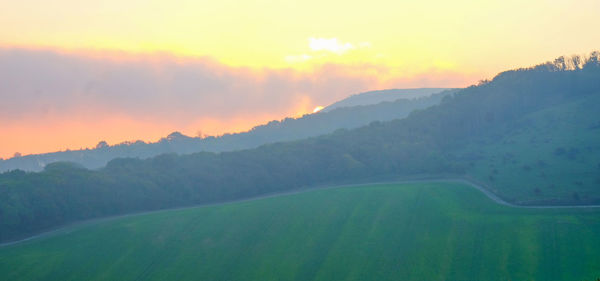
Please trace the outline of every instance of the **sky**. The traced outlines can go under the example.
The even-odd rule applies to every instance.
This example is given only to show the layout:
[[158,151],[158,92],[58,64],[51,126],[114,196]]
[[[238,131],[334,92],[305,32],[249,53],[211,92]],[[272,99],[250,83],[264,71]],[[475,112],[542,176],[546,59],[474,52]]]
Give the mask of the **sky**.
[[585,54],[600,47],[600,34],[598,28],[599,0],[456,1],[322,1],[266,1],[105,0],[101,1],[66,0],[44,1],[36,0],[0,1],[0,146],[0,157],[7,158],[18,152],[26,154],[92,147],[102,140],[112,144],[133,140],[155,141],[176,130],[188,135],[216,135],[247,130],[253,126],[270,120],[310,113],[315,107],[327,105],[352,94],[374,89],[429,87],[465,87],[505,70],[538,64],[562,55]]

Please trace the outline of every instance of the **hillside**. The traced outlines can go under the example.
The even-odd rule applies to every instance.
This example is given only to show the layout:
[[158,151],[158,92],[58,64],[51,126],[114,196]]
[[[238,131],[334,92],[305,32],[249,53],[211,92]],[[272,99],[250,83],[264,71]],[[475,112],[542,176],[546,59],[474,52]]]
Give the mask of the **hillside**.
[[598,202],[600,190],[600,115],[597,108],[600,103],[600,93],[592,96],[575,99],[571,102],[554,105],[519,118],[500,127],[494,132],[476,140],[461,150],[460,154],[469,160],[467,166],[467,173],[493,187],[517,204],[555,204],[569,200],[573,205],[582,202],[590,202],[592,198]]
[[374,122],[367,126],[351,130],[338,130],[331,134],[298,141],[265,145],[253,149],[230,152],[181,155],[167,154],[148,159],[115,159],[101,170],[91,171],[72,164],[60,163],[49,165],[40,173],[11,172],[0,175],[0,240],[8,240],[74,221],[119,214],[236,199],[324,184],[391,177],[398,178],[422,175],[450,175],[475,178],[488,183],[490,190],[506,200],[518,204],[545,204],[580,205],[600,203],[600,189],[598,183],[598,164],[600,157],[600,144],[596,127],[600,121],[600,113],[594,107],[600,95],[600,52],[595,52],[575,67],[564,67],[564,58],[530,68],[501,73],[491,81],[467,88],[445,97],[439,105],[411,113],[407,118],[384,122]]
[[263,125],[256,126],[247,132],[232,134],[227,134],[216,137],[189,137],[177,132],[173,133],[157,142],[151,143],[146,143],[142,141],[126,142],[111,146],[101,141],[96,148],[29,155],[4,160],[0,160],[0,172],[18,169],[26,171],[42,171],[47,164],[64,161],[76,163],[88,169],[95,169],[103,167],[112,159],[128,157],[139,158],[147,158],[166,153],[188,154],[202,151],[217,152],[254,148],[263,144],[301,139],[330,133],[338,129],[351,129],[366,125],[374,121],[386,121],[406,117],[412,111],[426,108],[438,104],[444,96],[452,94],[455,90],[441,91],[444,89],[434,90],[439,94],[432,94],[433,89],[414,89],[410,90],[391,90],[378,93],[377,99],[362,103],[356,101],[352,107],[346,107],[316,114],[308,114],[298,118],[287,118],[280,121],[275,120]]
[[460,184],[441,183],[363,186],[311,191],[299,194],[237,203],[162,212],[118,219],[70,228],[52,236],[0,249],[0,280],[198,280],[199,275],[204,280],[470,280],[595,280],[600,269],[600,210],[546,209],[521,209],[497,205],[476,190]]
[[439,93],[451,89],[441,88],[417,88],[415,89],[392,89],[373,91],[357,94],[356,94],[327,106],[321,111],[326,112],[332,111],[339,108],[369,105],[376,104],[383,102],[392,102],[401,99],[411,99],[428,97],[433,94]]

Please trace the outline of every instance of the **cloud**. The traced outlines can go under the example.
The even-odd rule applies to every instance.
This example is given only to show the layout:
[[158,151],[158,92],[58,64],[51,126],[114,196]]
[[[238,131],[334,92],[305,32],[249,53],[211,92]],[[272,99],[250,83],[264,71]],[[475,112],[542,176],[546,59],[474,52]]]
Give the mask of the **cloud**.
[[316,105],[326,105],[350,95],[368,90],[396,87],[450,86],[465,86],[480,79],[449,72],[433,72],[412,77],[390,77],[390,68],[376,65],[348,65],[328,64],[320,65],[309,71],[299,71],[292,69],[253,69],[227,66],[208,58],[190,58],[161,54],[136,55],[122,54],[70,53],[42,50],[0,48],[0,149],[0,157],[10,156],[16,151],[26,153],[92,146],[103,138],[112,143],[135,139],[152,140],[176,130],[193,135],[199,130],[210,135],[249,129],[254,125],[267,121],[311,112]]
[[309,40],[309,48],[313,51],[326,51],[334,53],[340,55],[345,53],[350,50],[357,48],[352,44],[347,42],[345,43],[341,42],[336,38],[315,38],[311,37]]
[[299,55],[293,55],[287,56],[285,57],[285,61],[289,63],[293,63],[304,62],[309,60],[312,59],[312,56],[307,54],[303,54]]

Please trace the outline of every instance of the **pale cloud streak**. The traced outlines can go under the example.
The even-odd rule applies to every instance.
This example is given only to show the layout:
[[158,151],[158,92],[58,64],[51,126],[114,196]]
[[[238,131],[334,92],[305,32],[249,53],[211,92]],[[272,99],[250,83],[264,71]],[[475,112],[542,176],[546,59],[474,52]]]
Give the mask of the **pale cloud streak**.
[[290,64],[304,63],[310,61],[314,63],[322,63],[332,58],[330,54],[336,55],[339,57],[350,52],[350,51],[371,48],[372,44],[369,42],[362,42],[355,44],[348,42],[343,42],[334,37],[335,38],[326,38],[310,37],[308,40],[308,49],[306,53],[295,55],[289,55],[284,57],[284,61]]
[[293,55],[287,56],[285,57],[285,61],[289,63],[293,63],[304,62],[309,60],[313,58],[313,56],[306,54],[303,54],[299,55]]
[[345,43],[340,41],[336,38],[315,38],[311,37],[309,40],[309,48],[313,51],[326,51],[334,53],[338,55],[341,55],[347,52],[356,48],[353,43],[345,42]]

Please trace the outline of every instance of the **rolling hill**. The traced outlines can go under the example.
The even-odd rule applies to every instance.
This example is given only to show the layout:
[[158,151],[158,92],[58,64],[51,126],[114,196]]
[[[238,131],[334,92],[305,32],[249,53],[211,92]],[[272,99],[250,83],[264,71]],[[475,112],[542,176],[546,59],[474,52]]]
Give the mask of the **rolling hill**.
[[600,95],[600,52],[595,52],[574,64],[562,58],[530,68],[503,72],[490,81],[464,89],[445,97],[439,105],[412,112],[407,118],[384,122],[376,122],[353,130],[339,130],[327,135],[301,140],[264,145],[254,149],[216,153],[205,152],[186,155],[167,154],[148,159],[114,159],[100,170],[90,170],[68,163],[49,164],[42,173],[9,172],[0,175],[0,240],[7,241],[79,220],[143,211],[246,198],[318,185],[374,179],[448,175],[472,178],[486,183],[490,191],[515,204],[538,205],[583,205],[600,203],[600,186],[598,182],[600,151],[599,133],[600,112],[595,109]]
[[476,139],[458,153],[469,160],[467,164],[467,173],[497,190],[510,200],[518,204],[555,204],[568,201],[574,204],[598,197],[600,190],[600,117],[598,110],[600,94],[579,98],[572,101],[551,106],[521,117],[500,127],[494,132]]
[[48,237],[0,248],[0,276],[2,280],[187,280],[393,280],[595,280],[600,272],[600,209],[524,209],[498,205],[471,187],[454,183],[421,183],[417,184],[360,186],[310,191],[298,194],[229,204],[168,211],[104,221],[68,228]]

